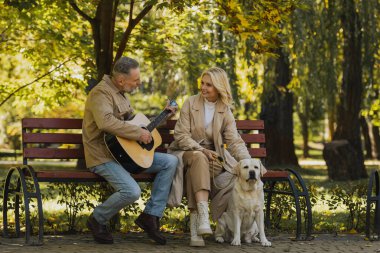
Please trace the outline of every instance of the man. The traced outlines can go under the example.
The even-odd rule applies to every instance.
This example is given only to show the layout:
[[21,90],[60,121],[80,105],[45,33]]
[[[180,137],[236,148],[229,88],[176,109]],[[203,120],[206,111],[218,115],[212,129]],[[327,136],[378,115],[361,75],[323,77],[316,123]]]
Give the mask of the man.
[[[93,88],[89,94],[86,103],[83,124],[83,137],[86,165],[91,171],[101,176],[111,184],[115,191],[105,202],[96,207],[87,222],[87,226],[92,232],[95,240],[99,243],[109,244],[113,243],[113,238],[106,225],[109,220],[123,208],[139,199],[141,191],[139,186],[129,173],[115,161],[105,145],[103,137],[105,132],[128,139],[139,141],[146,144],[153,140],[150,132],[138,126],[132,125],[125,121],[132,115],[133,111],[128,98],[124,96],[124,92],[132,93],[141,83],[139,65],[136,60],[126,57],[122,57],[115,63],[111,77],[105,74],[101,82]],[[150,198],[146,204],[145,209],[134,222],[148,234],[148,236],[160,244],[166,244],[166,239],[160,232],[159,220],[163,214],[178,161],[176,157],[168,154],[160,153],[155,153],[152,166],[143,172],[156,174]],[[178,108],[167,106],[173,115]]]

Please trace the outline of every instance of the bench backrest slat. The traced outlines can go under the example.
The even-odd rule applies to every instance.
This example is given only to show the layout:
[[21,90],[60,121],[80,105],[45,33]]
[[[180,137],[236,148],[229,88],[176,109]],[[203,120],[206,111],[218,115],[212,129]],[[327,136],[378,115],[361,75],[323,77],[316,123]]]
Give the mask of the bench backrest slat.
[[57,118],[26,118],[22,119],[22,126],[23,128],[44,129],[82,129],[82,119]]
[[57,143],[76,144],[82,144],[82,134],[78,134],[58,133],[23,133],[23,142],[26,143]]
[[250,152],[251,157],[258,158],[265,158],[266,156],[266,149],[264,148],[248,148],[249,154]]
[[83,148],[68,149],[60,148],[24,148],[23,153],[24,158],[31,158],[52,159],[79,159],[84,158],[84,152]]
[[240,130],[264,130],[264,121],[262,120],[238,120],[236,121],[237,129]]
[[250,144],[264,144],[266,139],[264,134],[241,134],[241,136],[245,143]]

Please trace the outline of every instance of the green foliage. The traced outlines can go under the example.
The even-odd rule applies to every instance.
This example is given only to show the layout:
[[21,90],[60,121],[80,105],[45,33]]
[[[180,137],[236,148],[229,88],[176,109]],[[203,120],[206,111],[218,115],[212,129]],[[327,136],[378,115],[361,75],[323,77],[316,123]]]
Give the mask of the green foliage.
[[187,209],[188,203],[187,198],[183,197],[180,206],[171,208],[166,208],[164,212],[163,216],[161,220],[162,228],[167,231],[177,231],[188,232],[190,228],[189,225],[189,212],[188,207]]
[[[366,204],[366,200],[367,182],[362,182],[356,183],[354,182],[343,185],[336,185],[324,192],[314,184],[309,184],[308,188],[313,214],[313,222],[315,231],[320,231],[339,232],[348,231],[354,233],[364,231],[365,226]],[[271,207],[271,228],[282,231],[295,229],[295,215],[294,198],[290,196],[282,195],[273,196]],[[275,188],[281,191],[285,190],[289,190],[287,184],[277,184]],[[305,214],[306,208],[304,201],[301,201],[301,209]],[[328,210],[324,210],[327,206]]]
[[13,122],[12,123],[6,126],[5,132],[7,137],[7,141],[10,145],[10,148],[14,149],[14,151],[21,149],[21,130],[19,124],[20,123]]
[[[270,209],[270,221],[271,227],[269,228],[279,231],[294,231],[296,228],[296,211],[295,206],[294,197],[290,195],[282,195],[273,194]],[[311,208],[313,208],[319,200],[319,194],[317,188],[314,184],[310,184],[308,188],[311,205]],[[307,219],[307,209],[305,199],[301,197],[300,202],[301,211],[303,214],[304,219],[303,224],[306,225]],[[281,191],[292,192],[288,183],[276,183],[275,190],[277,191]],[[268,192],[265,196],[266,202],[268,199]],[[306,231],[306,227],[302,227],[303,231]]]
[[[271,216],[270,215],[271,228],[274,229],[278,230],[282,230],[282,229],[281,225],[283,220],[290,220],[294,217],[295,213],[295,208],[293,202],[293,197],[288,195],[276,195],[272,197],[272,200],[270,208]],[[282,183],[280,184],[276,184],[276,189],[280,191],[289,191],[289,188],[287,183]],[[267,199],[267,194],[266,197]]]
[[[252,93],[240,92],[240,87],[247,86],[246,81],[236,74],[239,46],[248,51],[256,50],[254,46],[242,47],[246,37],[253,38],[261,45],[265,44],[266,37],[276,37],[281,19],[286,20],[295,2],[273,4],[269,1],[249,2],[230,1],[226,6],[223,2],[202,2],[189,0],[187,1],[148,1],[135,6],[137,12],[147,5],[157,5],[155,9],[148,14],[134,29],[125,53],[140,59],[146,86],[144,91],[156,92],[174,97],[197,93],[198,87],[198,79],[202,71],[210,66],[217,65],[226,69],[230,77],[236,104],[240,102],[237,96],[242,96],[249,102]],[[33,114],[42,115],[47,111],[66,106],[71,102],[82,104],[84,100],[84,90],[87,80],[96,76],[96,63],[94,57],[94,44],[91,25],[78,14],[67,1],[41,0],[30,1],[13,0],[2,3],[1,26],[6,28],[1,31],[1,39],[0,54],[13,59],[4,61],[13,65],[4,69],[4,74],[9,74],[0,85],[0,102],[10,96],[16,96],[15,100],[9,101],[18,107],[25,106],[32,109]],[[115,43],[119,42],[125,30],[129,12],[129,4],[120,2],[115,27]],[[91,18],[95,16],[98,2],[78,2],[79,8]],[[241,27],[242,41],[235,36],[236,29],[230,27]],[[248,29],[246,21],[259,27],[254,29]],[[24,72],[16,76],[15,66]],[[236,17],[240,22],[232,22]],[[263,20],[269,21],[264,25]]]
[[[45,111],[46,107],[54,108],[65,105],[69,101],[74,101],[79,98],[83,100],[85,82],[82,79],[87,75],[82,66],[86,69],[85,60],[89,55],[91,49],[90,40],[80,40],[89,28],[82,25],[66,4],[47,0],[36,1],[31,5],[25,6],[19,2],[22,8],[17,9],[12,5],[2,4],[0,27],[5,27],[1,32],[2,38],[0,45],[0,53],[4,68],[0,72],[1,86],[0,102],[13,95],[18,96],[13,102],[19,107],[26,104],[31,107],[33,112],[39,114]],[[61,21],[65,19],[65,26]],[[55,71],[48,74],[51,70]]]
[[289,1],[269,1],[265,0],[259,1],[249,1],[232,0],[228,1],[216,1],[220,6],[219,10],[221,14],[224,14],[226,18],[226,27],[233,32],[241,37],[244,41],[251,37],[254,41],[253,48],[248,48],[258,53],[271,53],[281,45],[280,43],[279,36],[282,31],[282,24],[287,22],[294,9],[297,7],[299,1],[295,0]]
[[161,112],[162,112],[166,105],[167,99],[172,99],[169,97],[161,96],[157,93],[148,94],[142,93],[137,93],[132,95],[128,95],[135,110],[144,113],[147,117],[151,117],[156,116]]
[[[0,192],[3,193],[4,191],[5,177],[3,179],[3,176],[0,180]],[[3,203],[3,196],[4,198],[3,194],[0,194],[0,202]],[[0,212],[4,211],[3,210],[3,205],[0,205]]]
[[67,223],[68,231],[73,232],[77,224],[77,218],[80,212],[85,209],[89,210],[94,207],[94,204],[91,202],[89,197],[94,197],[94,192],[92,188],[82,183],[59,183],[55,184],[49,184],[47,194],[42,196],[45,199],[50,199],[57,193],[57,203],[65,207],[64,213],[66,214],[67,218]]
[[334,187],[328,191],[328,195],[329,193],[331,198],[327,199],[324,194],[322,198],[326,203],[330,210],[337,210],[343,208],[348,211],[346,226],[347,229],[350,230],[354,229],[356,231],[362,230],[365,224],[365,220],[366,204],[367,182],[363,183],[364,182],[359,183],[355,182],[348,182],[344,187],[340,186]]

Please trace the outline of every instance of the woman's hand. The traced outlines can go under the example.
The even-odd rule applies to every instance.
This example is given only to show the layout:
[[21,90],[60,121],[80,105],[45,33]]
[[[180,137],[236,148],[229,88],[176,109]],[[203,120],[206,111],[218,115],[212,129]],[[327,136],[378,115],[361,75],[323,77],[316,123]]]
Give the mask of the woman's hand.
[[206,156],[209,160],[210,161],[215,161],[217,159],[218,155],[216,152],[208,149],[202,149],[202,151]]

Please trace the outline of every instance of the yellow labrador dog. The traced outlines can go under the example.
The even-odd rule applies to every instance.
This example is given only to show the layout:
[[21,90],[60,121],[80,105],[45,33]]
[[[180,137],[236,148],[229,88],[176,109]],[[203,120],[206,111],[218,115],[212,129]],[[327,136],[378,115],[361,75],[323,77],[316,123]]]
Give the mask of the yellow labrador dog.
[[[225,241],[231,242],[231,245],[241,245],[241,238],[244,236],[245,243],[251,243],[252,241],[260,242],[262,246],[271,246],[271,242],[268,241],[265,235],[264,228],[264,214],[263,210],[264,204],[264,197],[263,184],[260,177],[267,172],[259,159],[244,159],[240,161],[236,170],[237,176],[237,180],[234,186],[230,200],[229,200],[227,209],[219,219],[216,227],[215,236],[216,241],[222,243]],[[259,234],[260,239],[256,238],[257,234]]]

